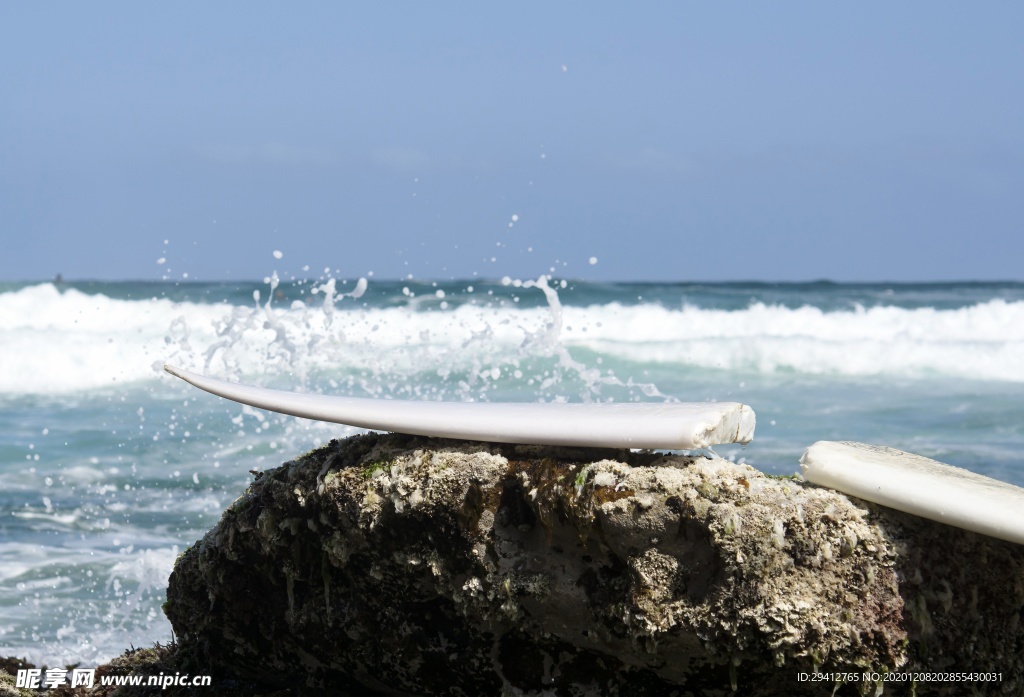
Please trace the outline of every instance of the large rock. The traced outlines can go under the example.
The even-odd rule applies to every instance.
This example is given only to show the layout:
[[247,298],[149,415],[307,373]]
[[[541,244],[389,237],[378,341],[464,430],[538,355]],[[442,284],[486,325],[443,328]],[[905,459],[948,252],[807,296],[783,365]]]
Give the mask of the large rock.
[[[777,479],[715,457],[662,456],[651,453],[453,442],[391,434],[359,436],[331,444],[261,475],[225,513],[218,525],[179,559],[170,580],[166,609],[181,649],[210,670],[229,668],[241,677],[282,684],[301,683],[357,693],[484,695],[512,694],[755,695],[830,694],[848,673],[837,694],[874,694],[880,685],[864,681],[864,672],[996,672],[1002,680],[967,684],[927,680],[885,683],[885,694],[1020,694],[1024,689],[1024,548],[886,509],[792,479]],[[815,670],[834,675],[801,681]]]

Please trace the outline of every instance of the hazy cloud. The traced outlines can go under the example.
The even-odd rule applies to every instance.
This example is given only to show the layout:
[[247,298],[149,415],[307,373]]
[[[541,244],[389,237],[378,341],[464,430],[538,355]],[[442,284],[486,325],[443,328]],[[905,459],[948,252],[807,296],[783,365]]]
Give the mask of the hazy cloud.
[[269,142],[258,145],[226,145],[222,144],[200,147],[199,152],[204,158],[223,164],[266,164],[292,166],[325,166],[333,164],[335,160],[331,153],[323,149],[300,147],[278,142]]
[[621,168],[642,170],[658,172],[669,172],[687,174],[695,174],[698,168],[697,163],[691,158],[679,155],[667,149],[651,147],[645,147],[638,150],[622,154],[616,158],[613,164]]
[[395,171],[406,174],[418,173],[429,164],[429,157],[420,149],[392,146],[377,149],[371,152],[371,159],[374,164],[384,169]]

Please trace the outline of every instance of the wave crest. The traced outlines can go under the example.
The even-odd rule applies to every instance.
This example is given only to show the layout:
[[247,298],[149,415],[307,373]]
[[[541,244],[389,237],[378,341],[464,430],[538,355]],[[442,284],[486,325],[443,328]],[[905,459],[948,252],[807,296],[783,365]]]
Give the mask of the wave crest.
[[[756,302],[741,310],[716,310],[687,305],[674,309],[654,304],[625,306],[615,302],[585,307],[562,307],[555,291],[540,280],[523,292],[545,292],[548,307],[522,308],[485,299],[445,310],[413,303],[373,307],[356,297],[339,297],[326,306],[320,298],[283,307],[255,300],[251,305],[205,304],[158,299],[124,300],[41,284],[0,295],[0,391],[16,394],[60,393],[156,379],[164,361],[226,377],[258,376],[261,383],[282,375],[304,381],[312,375],[345,376],[361,390],[379,392],[387,382],[425,375],[462,380],[470,397],[488,380],[535,380],[538,385],[556,375],[570,376],[586,388],[617,381],[604,366],[583,364],[578,357],[583,348],[641,373],[645,364],[716,369],[746,373],[786,372],[845,375],[937,375],[1000,381],[1024,382],[1024,302],[995,299],[956,309],[878,307],[828,311],[812,306],[793,308]],[[634,386],[644,393],[657,394],[654,386]]]

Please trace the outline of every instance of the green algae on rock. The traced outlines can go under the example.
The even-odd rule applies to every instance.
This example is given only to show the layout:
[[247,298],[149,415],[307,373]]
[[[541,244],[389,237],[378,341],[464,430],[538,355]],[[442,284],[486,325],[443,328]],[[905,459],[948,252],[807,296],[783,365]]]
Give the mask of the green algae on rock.
[[[1020,694],[1024,659],[1024,548],[885,509],[795,480],[769,478],[750,467],[711,457],[576,448],[485,444],[370,433],[336,442],[261,474],[206,536],[181,556],[171,577],[165,609],[181,646],[200,664],[271,684],[303,684],[358,694],[371,690],[386,694],[747,695],[831,694],[838,684],[798,680],[800,672],[999,671],[1003,682],[972,685],[981,694]],[[919,694],[956,694],[955,685],[900,685]],[[877,685],[851,681],[835,694],[874,694]]]

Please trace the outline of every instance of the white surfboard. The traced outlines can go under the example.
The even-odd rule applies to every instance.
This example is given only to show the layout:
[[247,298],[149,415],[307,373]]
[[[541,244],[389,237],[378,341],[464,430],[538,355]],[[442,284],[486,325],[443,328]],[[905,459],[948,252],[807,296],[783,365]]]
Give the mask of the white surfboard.
[[812,483],[833,488],[847,494],[912,514],[1001,539],[1024,544],[1024,489],[959,468],[920,456],[886,447],[860,443],[820,441],[808,448],[800,462],[804,478]]
[[755,414],[749,406],[733,402],[693,403],[600,403],[596,404],[538,403],[429,402],[357,398],[297,393],[232,383],[165,365],[166,371],[205,391],[244,404],[280,413],[363,428],[428,436],[507,443],[659,449],[697,449],[725,443],[748,443],[754,436]]

